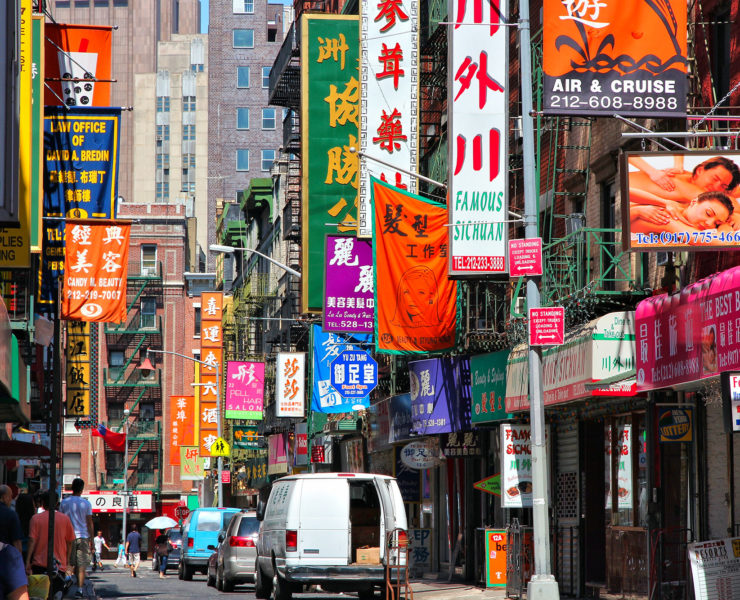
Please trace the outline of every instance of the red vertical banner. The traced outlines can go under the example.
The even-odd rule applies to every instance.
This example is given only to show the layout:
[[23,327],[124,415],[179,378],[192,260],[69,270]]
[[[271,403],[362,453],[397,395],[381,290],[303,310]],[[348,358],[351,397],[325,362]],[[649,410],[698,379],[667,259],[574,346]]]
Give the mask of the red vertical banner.
[[222,326],[223,304],[223,293],[218,292],[201,293],[201,352],[200,359],[204,364],[200,365],[199,405],[198,410],[200,456],[210,456],[210,448],[217,437],[219,413],[219,401],[223,384],[223,331]]
[[195,437],[195,398],[192,396],[170,396],[170,417],[169,421],[170,429],[170,446],[169,465],[180,465],[180,446],[193,446]]

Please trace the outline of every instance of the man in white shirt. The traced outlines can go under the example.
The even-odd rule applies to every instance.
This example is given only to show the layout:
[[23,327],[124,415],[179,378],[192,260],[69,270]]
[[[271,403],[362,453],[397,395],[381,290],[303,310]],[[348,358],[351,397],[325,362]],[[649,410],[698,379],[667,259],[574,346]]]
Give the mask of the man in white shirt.
[[94,545],[94,549],[95,555],[93,565],[93,572],[99,567],[102,571],[104,569],[101,558],[103,546],[108,550],[110,549],[102,535],[102,531],[98,531],[96,536],[93,541]]
[[72,484],[72,495],[64,499],[60,506],[60,511],[70,518],[75,534],[75,540],[72,546],[71,559],[70,564],[75,567],[79,587],[76,597],[83,597],[84,583],[87,565],[91,563],[92,539],[93,535],[92,507],[88,500],[84,499],[81,495],[84,488],[84,481],[77,477]]

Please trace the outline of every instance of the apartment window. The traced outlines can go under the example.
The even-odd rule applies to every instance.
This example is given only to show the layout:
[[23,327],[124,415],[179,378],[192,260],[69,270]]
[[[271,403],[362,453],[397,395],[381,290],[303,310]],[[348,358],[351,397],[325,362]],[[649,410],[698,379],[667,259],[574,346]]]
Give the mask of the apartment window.
[[203,72],[204,70],[204,66],[201,62],[201,64],[191,64],[191,71],[196,72]]
[[276,108],[262,108],[262,129],[268,130],[276,128]]
[[169,141],[170,137],[170,129],[169,125],[157,125],[156,135],[157,137],[157,142],[165,141]]
[[73,479],[80,476],[81,472],[81,453],[67,452],[63,452],[63,481],[64,485],[71,485]]
[[96,7],[107,8],[109,4],[109,0],[94,0],[94,7]]
[[69,8],[70,8],[70,0],[57,0],[55,7],[56,9]]
[[151,329],[155,327],[156,323],[156,298],[152,297],[141,297],[140,314],[141,318],[140,325],[142,329]]
[[75,7],[79,8],[83,8],[91,6],[90,5],[90,0],[75,0]]
[[114,472],[116,473],[120,473],[123,471],[124,455],[122,452],[114,452],[106,451],[105,458],[106,471],[110,473]]
[[156,168],[162,170],[169,170],[169,154],[157,153],[156,156]]
[[249,149],[237,149],[236,154],[236,171],[249,171]]
[[157,266],[157,246],[153,244],[143,244],[141,247],[141,271],[142,275],[152,275],[156,274]]
[[152,452],[148,452],[144,451],[139,453],[137,470],[139,474],[144,473],[151,473],[154,471],[155,461],[155,454]]
[[237,107],[237,129],[241,130],[245,130],[249,129],[249,108],[245,107]]
[[128,5],[128,0],[113,0],[113,6],[116,7],[127,7]]
[[123,421],[124,417],[123,413],[125,405],[124,403],[108,403],[107,408],[108,422],[110,427],[115,431],[117,425]]
[[183,103],[183,109],[182,107],[183,112],[194,112],[196,109],[196,96],[185,96],[182,101]]
[[262,88],[269,88],[269,81],[271,69],[271,67],[262,67]]
[[109,368],[109,373],[108,377],[109,381],[115,381],[120,379],[123,373],[125,362],[125,355],[123,351],[119,350],[110,350],[108,358]]
[[254,48],[254,29],[234,29],[233,32],[233,48]]
[[157,96],[156,101],[156,112],[170,112],[170,96]]
[[139,407],[139,419],[145,421],[153,421],[155,418],[155,408],[153,403],[149,402],[142,402]]
[[156,182],[156,202],[163,202],[169,199],[169,182]]
[[183,141],[195,141],[195,124],[189,125],[183,125],[183,132],[182,137]]
[[201,324],[202,314],[200,306],[194,306],[194,338],[201,338]]
[[275,159],[275,150],[264,150],[264,148],[261,152],[261,171],[269,171],[272,167],[273,163]]
[[276,42],[277,40],[277,29],[275,28],[269,28],[267,32],[267,42]]
[[250,14],[254,13],[254,0],[233,0],[233,13],[246,13]]
[[249,88],[250,84],[250,68],[246,66],[237,67],[237,88]]

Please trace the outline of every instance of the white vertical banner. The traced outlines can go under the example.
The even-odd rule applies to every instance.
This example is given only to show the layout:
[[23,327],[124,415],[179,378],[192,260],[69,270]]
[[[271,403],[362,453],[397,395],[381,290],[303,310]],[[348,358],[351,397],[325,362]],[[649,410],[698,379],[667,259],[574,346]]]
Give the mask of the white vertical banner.
[[276,363],[276,384],[275,388],[276,400],[276,409],[275,416],[280,417],[303,417],[305,409],[305,381],[306,377],[305,366],[305,353],[278,353]]
[[508,18],[508,0],[449,0],[448,49],[449,80],[448,85],[449,208],[450,230],[450,276],[505,274],[507,265],[508,211],[507,183],[508,175],[508,67],[509,28],[504,25]]
[[358,238],[372,237],[372,214],[370,180],[371,175],[414,193],[417,193],[417,179],[373,160],[377,158],[414,173],[418,172],[419,18],[420,0],[360,0],[360,33],[361,47],[360,70],[361,83],[360,150],[367,155],[360,158],[359,204]]

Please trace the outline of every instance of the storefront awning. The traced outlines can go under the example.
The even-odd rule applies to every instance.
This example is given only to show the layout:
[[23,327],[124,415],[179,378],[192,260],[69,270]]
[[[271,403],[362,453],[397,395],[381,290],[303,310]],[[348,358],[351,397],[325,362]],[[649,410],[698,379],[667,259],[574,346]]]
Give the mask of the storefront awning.
[[[549,406],[597,396],[634,396],[638,389],[628,381],[631,372],[634,376],[635,354],[634,331],[634,312],[616,312],[605,315],[567,333],[564,345],[547,349],[543,354],[543,385],[545,406]],[[522,344],[512,350],[507,366],[506,379],[506,411],[513,412],[529,409],[528,387],[529,383],[528,360],[528,345]]]
[[22,459],[45,458],[51,457],[49,449],[42,445],[33,443],[16,440],[0,440],[0,459],[6,460],[9,459]]
[[22,423],[27,424],[30,420],[30,406],[27,394],[27,379],[28,375],[25,363],[21,357],[17,338],[11,334],[7,353],[0,352],[0,357],[4,356],[5,358],[0,358],[0,363],[6,363],[8,378],[7,385],[0,381],[0,423]]

